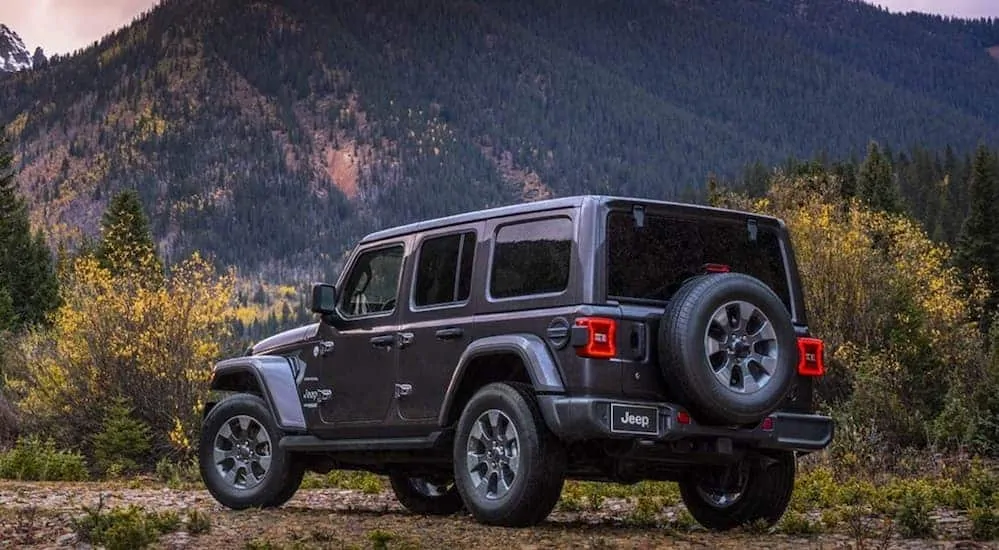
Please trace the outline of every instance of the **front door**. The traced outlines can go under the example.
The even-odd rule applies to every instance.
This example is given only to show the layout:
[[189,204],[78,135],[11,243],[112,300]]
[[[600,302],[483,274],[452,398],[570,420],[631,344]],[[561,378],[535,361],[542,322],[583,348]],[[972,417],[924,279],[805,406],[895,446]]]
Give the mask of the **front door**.
[[400,392],[399,409],[401,416],[408,421],[436,418],[440,410],[447,387],[461,355],[473,338],[473,307],[470,301],[472,273],[477,242],[477,225],[464,228],[450,228],[444,232],[427,234],[414,248],[417,252],[412,267],[412,291],[404,314],[405,330],[412,335],[410,345],[400,352],[399,375]]
[[400,346],[404,335],[399,331],[397,302],[401,275],[405,254],[405,244],[395,243],[360,252],[350,266],[339,291],[338,318],[333,328],[328,327],[333,349],[323,357],[320,372],[320,391],[330,393],[319,396],[319,408],[322,421],[334,429],[355,427],[380,423],[385,419],[393,398],[395,376]]

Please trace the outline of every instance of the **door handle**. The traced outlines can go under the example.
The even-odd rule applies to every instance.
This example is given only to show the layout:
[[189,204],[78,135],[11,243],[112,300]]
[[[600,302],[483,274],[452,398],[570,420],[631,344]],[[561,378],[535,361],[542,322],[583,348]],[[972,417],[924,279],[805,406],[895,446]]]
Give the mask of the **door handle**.
[[435,332],[435,335],[438,339],[443,340],[457,339],[463,337],[463,329],[456,327],[449,328],[441,329]]
[[393,346],[396,341],[396,334],[390,334],[388,335],[376,336],[371,338],[370,341],[373,347],[384,347],[388,348]]
[[408,346],[413,342],[414,338],[414,334],[411,332],[401,332],[397,334],[398,340],[398,345],[400,349],[402,349]]

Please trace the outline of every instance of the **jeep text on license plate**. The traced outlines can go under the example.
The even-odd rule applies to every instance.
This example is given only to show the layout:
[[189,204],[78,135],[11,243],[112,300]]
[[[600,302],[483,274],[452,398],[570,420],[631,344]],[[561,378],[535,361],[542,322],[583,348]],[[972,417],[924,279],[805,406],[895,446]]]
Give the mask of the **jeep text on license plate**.
[[657,408],[619,404],[610,404],[610,411],[611,416],[610,427],[612,433],[650,434],[658,434],[659,428],[659,417]]

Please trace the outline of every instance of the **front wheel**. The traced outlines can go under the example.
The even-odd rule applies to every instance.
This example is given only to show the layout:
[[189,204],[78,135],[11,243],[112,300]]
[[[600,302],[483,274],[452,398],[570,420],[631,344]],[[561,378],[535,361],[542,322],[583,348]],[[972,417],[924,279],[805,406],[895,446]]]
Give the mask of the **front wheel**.
[[290,454],[280,449],[278,442],[282,435],[265,403],[260,397],[249,394],[238,394],[227,398],[212,408],[203,423],[199,449],[199,465],[202,478],[207,488],[216,500],[226,507],[236,510],[257,507],[277,507],[290,499],[301,482],[304,470]]
[[693,472],[679,482],[681,497],[689,512],[700,524],[708,529],[722,531],[761,521],[770,526],[775,525],[787,509],[793,490],[796,468],[795,455],[789,451],[749,457],[732,466],[707,469]]
[[548,516],[559,499],[563,485],[566,461],[565,452],[561,442],[548,430],[529,385],[510,383],[494,383],[484,387],[475,394],[464,409],[458,424],[454,446],[455,481],[466,507],[480,523],[520,528],[536,524]]

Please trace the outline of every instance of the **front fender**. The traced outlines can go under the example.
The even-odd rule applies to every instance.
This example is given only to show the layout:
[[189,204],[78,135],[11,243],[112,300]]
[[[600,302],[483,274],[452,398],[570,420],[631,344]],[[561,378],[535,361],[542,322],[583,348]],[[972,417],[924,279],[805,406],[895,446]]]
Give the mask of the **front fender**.
[[297,386],[295,366],[289,358],[281,356],[245,356],[222,361],[214,365],[210,389],[217,391],[246,391],[245,384],[248,380],[252,380],[271,410],[277,424],[282,430],[290,432],[305,431],[306,425]]
[[468,346],[461,356],[448,386],[438,420],[440,426],[446,425],[452,407],[469,364],[478,357],[503,353],[511,353],[517,355],[523,362],[535,391],[550,394],[564,393],[565,389],[555,361],[547,346],[541,338],[532,334],[509,334],[488,337],[477,340]]

